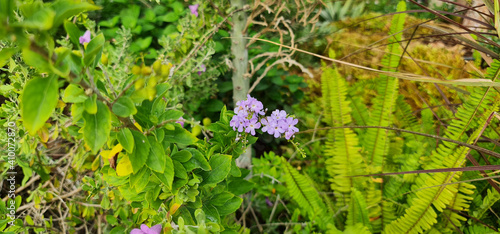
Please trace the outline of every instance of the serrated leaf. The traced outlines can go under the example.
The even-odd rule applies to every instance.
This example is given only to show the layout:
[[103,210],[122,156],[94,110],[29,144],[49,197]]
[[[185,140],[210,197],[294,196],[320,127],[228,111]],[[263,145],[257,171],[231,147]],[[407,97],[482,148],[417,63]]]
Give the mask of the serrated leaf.
[[192,156],[192,158],[188,161],[184,163],[183,164],[187,171],[191,171],[197,168],[201,168],[202,170],[207,171],[211,170],[211,166],[210,165],[203,154],[197,150],[192,148],[186,148],[185,151],[187,151],[191,152]]
[[249,181],[241,179],[242,180],[236,180],[231,182],[228,186],[228,190],[232,193],[237,196],[244,194],[252,190],[255,185],[255,184]]
[[164,141],[167,141],[171,143],[176,143],[186,145],[190,145],[198,141],[198,138],[194,137],[190,132],[183,128],[179,126],[175,126],[175,130],[170,130],[166,129]]
[[57,105],[58,99],[58,85],[56,76],[52,76],[48,78],[36,78],[28,82],[24,88],[21,100],[21,114],[24,125],[30,134],[34,135],[45,123],[49,118]]
[[155,141],[151,142],[150,141],[151,148],[146,164],[150,169],[160,173],[163,173],[165,169],[166,157],[165,152],[162,145],[159,143]]
[[233,197],[222,205],[220,206],[214,206],[216,207],[219,214],[219,215],[224,216],[230,214],[234,212],[241,206],[243,199],[239,197]]
[[98,100],[97,105],[97,110],[95,114],[91,114],[84,112],[82,116],[85,122],[83,129],[83,136],[84,140],[91,150],[93,154],[96,154],[99,149],[105,144],[110,134],[111,126],[111,115],[109,110],[107,106]]
[[179,151],[173,154],[172,154],[171,158],[174,160],[181,162],[187,162],[190,158],[191,160],[192,155],[189,151],[183,150],[181,151]]
[[146,167],[144,167],[136,174],[132,174],[130,177],[130,183],[131,187],[134,187],[137,193],[138,193],[142,192],[147,185],[148,183],[151,171]]
[[164,173],[160,173],[153,171],[157,178],[170,189],[172,189],[172,186],[174,178],[174,166],[172,161],[170,157],[166,157],[166,160]]
[[175,160],[173,160],[174,168],[174,173],[175,177],[177,177],[183,179],[188,179],[188,175],[186,170],[183,165],[179,162]]
[[208,172],[205,172],[201,175],[203,176],[203,180],[202,185],[209,184],[216,184],[222,181],[226,178],[229,173],[231,165],[231,159],[232,159],[231,155],[227,155],[217,154],[213,156],[212,156],[209,162],[210,166],[211,166],[212,170]]
[[137,110],[132,100],[128,97],[121,97],[113,104],[112,109],[113,113],[121,117],[127,117],[131,115],[133,115],[137,113]]

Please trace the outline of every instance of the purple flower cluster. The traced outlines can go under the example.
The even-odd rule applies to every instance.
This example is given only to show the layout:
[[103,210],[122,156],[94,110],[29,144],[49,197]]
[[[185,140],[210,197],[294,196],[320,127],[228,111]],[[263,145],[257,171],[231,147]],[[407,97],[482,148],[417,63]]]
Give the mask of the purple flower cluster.
[[160,234],[162,229],[162,225],[160,224],[153,226],[150,228],[146,225],[145,224],[141,224],[140,229],[134,229],[129,233],[132,234]]
[[276,110],[272,112],[271,116],[264,116],[266,110],[263,109],[263,104],[259,101],[247,94],[247,100],[240,101],[236,103],[235,114],[230,122],[230,126],[236,131],[250,133],[251,135],[255,135],[255,130],[259,129],[262,125],[262,131],[274,136],[275,138],[279,138],[283,134],[288,141],[299,130],[295,126],[298,122],[298,120],[292,117],[287,117],[287,113],[283,110]]

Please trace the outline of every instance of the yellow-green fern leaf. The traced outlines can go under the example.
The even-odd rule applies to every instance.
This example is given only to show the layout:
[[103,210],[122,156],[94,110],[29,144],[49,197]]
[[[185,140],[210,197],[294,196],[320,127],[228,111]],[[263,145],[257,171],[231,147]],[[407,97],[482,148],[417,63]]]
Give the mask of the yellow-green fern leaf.
[[[405,215],[390,224],[385,229],[386,233],[420,233],[430,229],[433,225],[437,223],[437,212],[443,212],[443,210],[451,205],[455,208],[468,209],[468,200],[464,197],[460,198],[460,202],[452,204],[459,190],[458,184],[448,185],[442,185],[446,183],[458,181],[462,173],[460,172],[446,172],[448,173],[419,174],[412,189],[417,191],[410,203],[411,207],[407,209]],[[497,109],[498,103],[494,101],[496,93],[493,89],[489,88],[476,88],[462,107],[457,110],[456,117],[450,124],[446,131],[445,137],[450,139],[462,141],[471,144],[477,139],[481,130],[491,113]],[[443,142],[439,146],[431,155],[430,160],[424,165],[424,169],[447,168],[460,167],[464,166],[466,156],[471,149],[447,142]],[[487,77],[496,82],[500,72],[500,62],[495,60],[488,70]],[[473,130],[472,135],[467,135],[468,130]],[[460,220],[456,217],[455,221]]]

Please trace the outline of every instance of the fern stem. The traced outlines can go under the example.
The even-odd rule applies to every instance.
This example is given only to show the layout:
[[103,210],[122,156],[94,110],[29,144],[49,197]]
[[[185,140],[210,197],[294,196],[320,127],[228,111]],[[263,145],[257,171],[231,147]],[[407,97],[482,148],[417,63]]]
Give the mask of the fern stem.
[[353,129],[365,129],[374,128],[390,130],[394,131],[398,131],[413,134],[428,137],[440,140],[449,142],[472,149],[476,150],[476,151],[484,153],[497,158],[500,158],[500,154],[490,150],[477,146],[462,142],[443,137],[435,135],[418,132],[403,129],[391,127],[381,126],[341,126],[339,127],[327,127],[315,129],[312,129],[304,131],[298,132],[297,134],[307,133],[319,130],[340,129],[350,128]]

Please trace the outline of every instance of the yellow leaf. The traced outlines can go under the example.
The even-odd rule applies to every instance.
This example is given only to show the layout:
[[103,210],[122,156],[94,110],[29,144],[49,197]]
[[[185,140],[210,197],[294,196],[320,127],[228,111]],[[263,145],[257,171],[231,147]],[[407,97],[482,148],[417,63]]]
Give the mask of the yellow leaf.
[[111,151],[109,150],[101,150],[100,154],[103,158],[108,159],[109,159],[109,155]]
[[96,171],[97,169],[100,165],[100,158],[98,155],[93,162],[91,166],[92,171]]
[[49,134],[48,130],[46,126],[43,126],[38,132],[37,131],[38,135],[43,143],[47,143],[47,142],[49,138]]
[[113,158],[116,154],[122,151],[123,149],[122,145],[119,142],[117,145],[113,147],[109,154],[107,158],[109,159]]
[[169,211],[170,215],[171,215],[175,214],[178,209],[181,205],[182,204],[174,203],[171,207]]
[[142,132],[143,132],[142,127],[136,122],[133,124]]
[[371,180],[376,183],[383,183],[383,178],[373,178],[372,176]]
[[132,173],[133,171],[131,163],[128,156],[126,155],[124,155],[119,162],[116,168],[116,171],[118,176],[126,176]]

